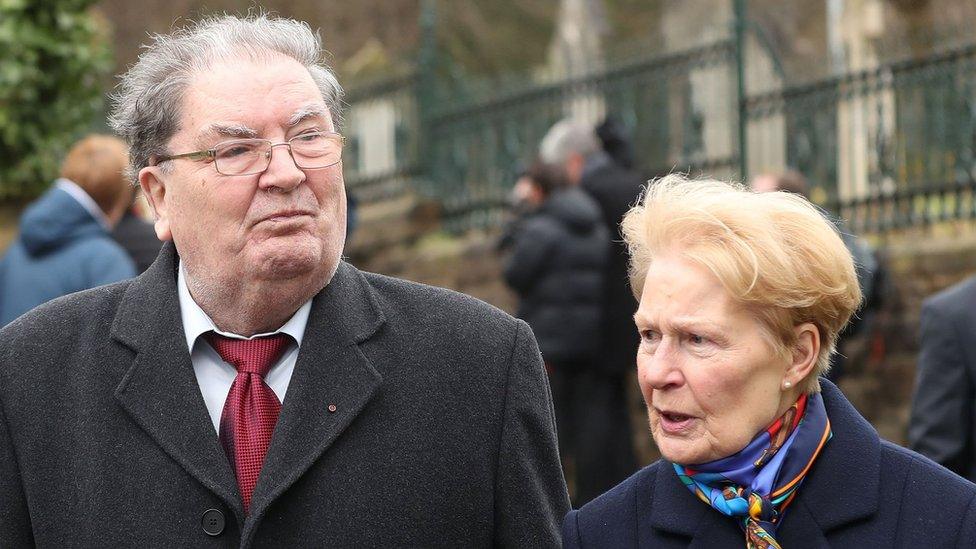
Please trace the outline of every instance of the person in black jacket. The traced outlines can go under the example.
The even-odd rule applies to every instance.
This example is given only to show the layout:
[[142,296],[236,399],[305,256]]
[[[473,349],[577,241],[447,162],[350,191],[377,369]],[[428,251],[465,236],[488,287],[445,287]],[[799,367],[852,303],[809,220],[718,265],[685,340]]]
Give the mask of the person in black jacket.
[[[592,198],[599,207],[611,252],[605,266],[602,304],[601,343],[600,359],[595,366],[602,373],[601,386],[606,387],[606,410],[608,421],[605,427],[606,463],[600,471],[603,477],[596,482],[600,485],[612,486],[626,478],[637,466],[633,448],[631,423],[627,407],[626,388],[636,367],[635,357],[640,342],[632,317],[638,305],[628,281],[628,253],[619,230],[621,219],[639,197],[644,181],[637,173],[623,167],[607,152],[591,126],[571,120],[565,120],[553,125],[540,145],[540,154],[544,161],[563,166],[567,172],[570,184],[578,186]],[[617,143],[609,148],[626,160],[621,145]],[[608,141],[621,141],[620,136],[610,136],[604,130],[603,135]]]
[[607,457],[605,435],[609,418],[606,414],[608,394],[603,378],[596,368],[601,348],[600,332],[605,267],[609,251],[609,240],[598,206],[580,189],[569,186],[564,173],[559,167],[536,163],[517,182],[514,193],[526,213],[518,220],[511,236],[512,252],[505,267],[505,279],[521,298],[517,316],[527,321],[535,333],[549,373],[555,407],[561,454],[567,471],[575,471],[575,500],[586,502],[613,484],[602,483]]

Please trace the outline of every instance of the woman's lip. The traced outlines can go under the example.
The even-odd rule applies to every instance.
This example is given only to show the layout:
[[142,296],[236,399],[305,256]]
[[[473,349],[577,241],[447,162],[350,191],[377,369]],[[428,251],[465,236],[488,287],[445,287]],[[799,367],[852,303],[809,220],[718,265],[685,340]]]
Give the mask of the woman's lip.
[[689,430],[696,418],[692,416],[665,411],[657,410],[661,428],[666,434],[681,434]]

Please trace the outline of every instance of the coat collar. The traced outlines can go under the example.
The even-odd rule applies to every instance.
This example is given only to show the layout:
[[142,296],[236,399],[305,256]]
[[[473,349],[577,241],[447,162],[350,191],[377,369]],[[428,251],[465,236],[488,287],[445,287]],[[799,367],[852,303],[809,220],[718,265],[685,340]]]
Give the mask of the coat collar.
[[364,276],[353,267],[342,262],[330,283],[313,300],[312,309],[292,379],[252,501],[251,514],[245,518],[234,474],[219,443],[194,374],[182,328],[176,285],[177,253],[172,243],[165,243],[157,261],[126,290],[112,326],[112,337],[135,351],[134,361],[114,393],[121,406],[152,439],[190,474],[219,497],[236,514],[243,529],[242,540],[250,537],[268,506],[309,468],[365,406],[383,379],[357,345],[375,334],[385,320],[377,299]]
[[[854,408],[837,387],[828,381],[821,380],[822,392],[833,435],[814,464],[788,511],[779,535],[785,546],[795,544],[788,540],[798,540],[801,546],[826,546],[825,535],[832,530],[872,515],[877,512],[880,502],[880,439],[876,431]],[[691,547],[716,547],[728,543],[729,525],[738,533],[738,526],[697,499],[679,480],[670,463],[662,460],[655,474],[646,476],[643,490],[648,496],[637,503],[643,507],[646,500],[652,503],[639,514],[646,517],[639,525],[642,547],[654,537],[648,528],[693,538]],[[843,504],[838,503],[839,496],[843,498]]]

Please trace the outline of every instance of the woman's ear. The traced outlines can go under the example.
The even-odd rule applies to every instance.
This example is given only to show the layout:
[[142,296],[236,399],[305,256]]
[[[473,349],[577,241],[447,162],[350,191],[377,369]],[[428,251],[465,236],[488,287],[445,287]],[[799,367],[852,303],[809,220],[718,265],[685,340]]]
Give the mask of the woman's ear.
[[792,361],[785,373],[783,381],[785,387],[798,387],[815,370],[821,347],[820,331],[813,323],[805,323],[795,327],[796,342],[792,354]]

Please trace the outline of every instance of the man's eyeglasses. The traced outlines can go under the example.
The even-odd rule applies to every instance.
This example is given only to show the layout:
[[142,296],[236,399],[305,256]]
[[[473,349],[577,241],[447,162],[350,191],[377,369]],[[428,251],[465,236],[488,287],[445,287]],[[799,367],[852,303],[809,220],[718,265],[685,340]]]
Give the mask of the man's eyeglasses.
[[218,173],[229,176],[261,174],[269,167],[274,146],[287,146],[296,166],[303,169],[320,169],[339,164],[345,137],[333,132],[308,132],[296,136],[286,141],[275,143],[269,140],[252,138],[226,141],[217,144],[211,149],[173,155],[162,155],[157,158],[157,162],[183,158],[194,160],[212,159]]

